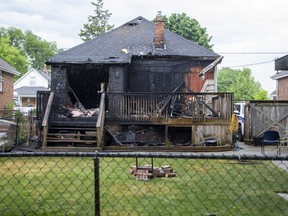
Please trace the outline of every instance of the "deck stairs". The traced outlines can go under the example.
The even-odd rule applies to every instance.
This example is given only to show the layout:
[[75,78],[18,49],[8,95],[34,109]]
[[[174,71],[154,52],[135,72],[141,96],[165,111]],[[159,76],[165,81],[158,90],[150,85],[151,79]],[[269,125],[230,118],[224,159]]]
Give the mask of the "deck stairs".
[[54,95],[51,93],[48,101],[47,106],[43,120],[42,125],[43,129],[42,136],[42,151],[59,151],[63,152],[76,151],[84,151],[82,152],[100,150],[102,149],[104,134],[105,105],[105,94],[102,95],[100,104],[99,111],[96,116],[90,117],[73,117],[69,118],[65,117],[54,118],[50,121],[49,118],[50,110]]

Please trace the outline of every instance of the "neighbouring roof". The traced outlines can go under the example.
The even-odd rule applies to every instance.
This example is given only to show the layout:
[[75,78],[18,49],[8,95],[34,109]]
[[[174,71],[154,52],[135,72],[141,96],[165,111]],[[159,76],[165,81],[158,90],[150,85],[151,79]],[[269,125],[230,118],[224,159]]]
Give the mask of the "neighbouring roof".
[[288,71],[281,71],[272,76],[270,77],[274,80],[277,80],[283,78],[288,77]]
[[0,58],[0,70],[14,75],[20,75],[20,72],[19,72],[9,64],[7,62]]
[[41,86],[24,86],[16,89],[14,89],[14,92],[17,92],[17,95],[20,96],[36,96],[38,90],[39,91],[45,91],[49,90],[45,87]]
[[81,64],[85,63],[108,64],[113,64],[130,63],[132,56],[174,56],[193,57],[206,60],[215,60],[220,56],[212,51],[202,47],[168,30],[164,29],[164,34],[166,49],[156,49],[153,44],[154,34],[154,23],[140,16],[117,28],[99,36],[87,42],[81,44],[61,53],[57,54],[49,59],[48,58],[47,64],[67,63]]
[[35,70],[38,71],[39,75],[40,73],[49,83],[51,80],[51,75],[45,72],[39,70]]
[[[38,76],[42,79],[43,77],[46,81],[48,86],[50,82],[51,84],[51,75],[45,72],[39,70],[33,69],[35,68],[30,68],[26,73],[17,80],[14,83],[14,89],[17,88],[19,88],[21,86],[28,86],[27,83],[27,81],[23,83],[23,80],[31,79],[29,77],[31,73],[35,73],[40,74],[36,76]],[[36,85],[36,86],[40,86],[37,80],[38,85]],[[42,84],[40,84],[40,85],[44,85]],[[32,87],[36,87],[34,86],[32,86]]]
[[271,95],[269,96],[272,96],[277,95],[277,91],[275,90],[269,94]]
[[275,60],[275,70],[288,70],[288,55],[286,55],[282,57]]

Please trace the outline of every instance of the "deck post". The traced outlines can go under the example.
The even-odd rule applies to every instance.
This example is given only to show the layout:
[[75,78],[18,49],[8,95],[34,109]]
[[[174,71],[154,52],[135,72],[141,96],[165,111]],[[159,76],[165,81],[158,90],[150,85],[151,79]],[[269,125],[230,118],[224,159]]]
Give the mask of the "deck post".
[[169,126],[167,125],[165,125],[165,136],[166,142],[168,139],[168,134]]
[[44,135],[43,140],[43,147],[47,147],[47,143],[48,127],[48,121],[51,109],[54,96],[54,92],[51,92],[50,96],[49,97],[47,105],[44,116],[42,123],[43,131],[44,129],[43,133],[44,131],[43,137]]

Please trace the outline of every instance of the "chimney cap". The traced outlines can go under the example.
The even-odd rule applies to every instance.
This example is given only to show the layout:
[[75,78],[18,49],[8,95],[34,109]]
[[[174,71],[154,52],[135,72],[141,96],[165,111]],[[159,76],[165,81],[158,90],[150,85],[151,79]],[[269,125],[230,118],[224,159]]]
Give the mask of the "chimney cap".
[[161,16],[162,14],[161,15],[162,11],[157,11],[157,16]]

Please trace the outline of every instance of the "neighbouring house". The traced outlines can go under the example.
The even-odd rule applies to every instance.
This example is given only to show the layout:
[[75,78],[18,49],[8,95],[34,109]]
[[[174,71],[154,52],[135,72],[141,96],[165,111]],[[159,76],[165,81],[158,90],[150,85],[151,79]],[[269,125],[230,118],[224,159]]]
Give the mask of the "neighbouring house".
[[13,103],[13,88],[14,76],[16,76],[20,75],[20,72],[19,72],[9,64],[7,62],[0,58],[0,109],[4,109],[8,107],[10,104],[12,107]]
[[[217,138],[226,144],[232,141],[228,131],[232,112],[233,94],[221,94],[216,92],[217,80],[216,76],[217,66],[223,58],[216,53],[200,46],[164,28],[164,23],[161,14],[157,14],[155,24],[140,16],[111,31],[98,36],[93,39],[54,56],[47,60],[46,64],[51,66],[51,92],[48,96],[46,92],[39,95],[41,103],[37,108],[39,119],[43,124],[39,126],[43,132],[43,142],[46,150],[50,146],[64,147],[65,143],[75,147],[79,145],[91,146],[100,148],[107,147],[107,139],[101,139],[107,134],[118,145],[122,145],[124,141],[120,141],[112,132],[117,128],[121,130],[138,125],[150,127],[155,127],[165,134],[166,144],[175,141],[177,134],[191,145],[200,142],[197,135],[197,128],[200,127],[203,136],[218,133]],[[76,118],[71,118],[71,110],[77,107],[79,111]],[[136,133],[126,139],[127,142],[135,142]],[[68,129],[77,133],[68,139]],[[146,134],[141,138],[153,138],[153,135]],[[149,140],[147,142],[162,143],[164,139],[155,141]],[[93,135],[89,134],[89,141],[85,134],[96,131]],[[180,134],[184,131],[186,135],[184,139]],[[169,134],[175,136],[170,139]],[[58,134],[66,132],[63,136]],[[96,136],[99,141],[94,141]]]
[[277,100],[288,100],[288,55],[286,55],[282,57],[275,60],[275,70],[277,71],[276,74],[271,77],[274,80],[276,80],[276,90]]
[[20,78],[14,83],[14,98],[16,98],[20,107],[36,107],[36,103],[37,91],[46,91],[50,90],[50,86],[51,78],[50,74],[47,73],[49,72],[45,72],[31,68]]
[[269,97],[273,100],[277,100],[277,91],[275,90],[269,94]]

